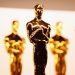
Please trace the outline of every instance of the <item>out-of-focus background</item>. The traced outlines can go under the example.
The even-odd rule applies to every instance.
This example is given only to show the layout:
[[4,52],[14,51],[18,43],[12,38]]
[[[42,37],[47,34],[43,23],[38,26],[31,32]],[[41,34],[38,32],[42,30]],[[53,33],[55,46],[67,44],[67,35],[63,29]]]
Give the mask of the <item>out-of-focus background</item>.
[[[18,34],[22,37],[24,37],[26,41],[25,45],[25,49],[22,57],[23,67],[22,71],[22,75],[34,75],[34,71],[33,54],[33,46],[29,41],[27,37],[26,27],[26,23],[31,20],[35,17],[34,10],[34,6],[38,3],[43,4],[44,9],[42,17],[42,19],[48,23],[50,23],[51,27],[51,35],[52,37],[55,33],[55,25],[57,21],[62,21],[63,23],[63,29],[62,34],[64,37],[69,39],[69,47],[68,52],[66,56],[66,58],[67,70],[66,75],[74,75],[75,73],[75,59],[74,61],[75,55],[75,45],[74,47],[75,43],[75,1],[73,0],[12,0],[14,1],[10,0],[0,0],[0,75],[10,75],[10,56],[6,51],[4,43],[4,38],[5,36],[10,34],[12,31],[12,21],[14,20],[18,20],[19,22],[19,27]],[[49,45],[47,45],[48,56],[48,60],[46,70],[46,75],[55,75],[54,62],[54,57],[50,50]]]

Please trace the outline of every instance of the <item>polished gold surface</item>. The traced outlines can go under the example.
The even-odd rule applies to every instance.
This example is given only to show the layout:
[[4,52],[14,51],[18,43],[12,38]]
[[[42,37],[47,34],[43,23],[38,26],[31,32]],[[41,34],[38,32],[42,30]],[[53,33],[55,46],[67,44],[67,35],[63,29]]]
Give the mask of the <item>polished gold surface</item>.
[[57,22],[56,25],[56,35],[49,39],[51,52],[55,55],[55,65],[56,75],[66,75],[66,68],[65,55],[67,54],[68,46],[68,40],[65,38],[61,36],[62,27],[63,23],[61,22]]
[[13,21],[12,26],[12,34],[9,35],[5,37],[5,46],[7,51],[10,55],[10,65],[11,75],[21,75],[22,70],[22,66],[21,57],[24,50],[24,42],[25,44],[24,38],[22,38],[19,36],[17,30],[18,32],[18,21]]

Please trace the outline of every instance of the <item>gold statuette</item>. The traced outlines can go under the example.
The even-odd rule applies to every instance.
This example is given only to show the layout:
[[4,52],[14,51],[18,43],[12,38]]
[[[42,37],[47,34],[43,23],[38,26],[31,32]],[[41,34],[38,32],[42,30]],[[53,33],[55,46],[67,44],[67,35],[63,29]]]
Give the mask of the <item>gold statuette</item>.
[[17,34],[18,28],[18,21],[13,21],[12,26],[12,33],[10,35],[6,36],[4,42],[5,40],[5,46],[7,51],[10,55],[10,67],[11,75],[21,75],[22,69],[22,64],[21,57],[24,50],[24,45],[25,41],[24,43],[24,38],[22,38]]
[[68,48],[68,40],[65,38],[61,36],[62,24],[62,22],[57,22],[56,27],[56,35],[49,39],[51,52],[55,55],[55,65],[56,75],[66,75],[66,67],[65,56],[67,52]]
[[51,29],[49,24],[42,20],[43,7],[41,5],[37,4],[37,6],[36,4],[34,8],[35,10],[35,18],[29,22],[27,23],[26,27],[27,29],[27,33],[30,41],[34,46],[34,50],[33,48],[34,52],[34,59],[35,73],[33,74],[38,75],[45,75],[45,70],[47,62],[47,54],[46,45],[48,42],[49,37],[50,39],[50,29]]

